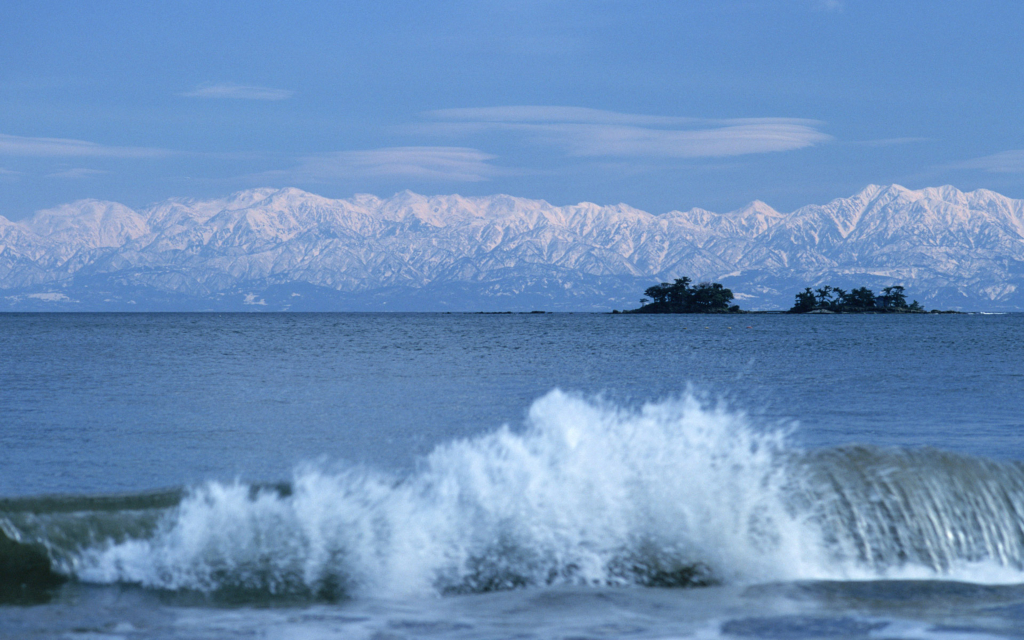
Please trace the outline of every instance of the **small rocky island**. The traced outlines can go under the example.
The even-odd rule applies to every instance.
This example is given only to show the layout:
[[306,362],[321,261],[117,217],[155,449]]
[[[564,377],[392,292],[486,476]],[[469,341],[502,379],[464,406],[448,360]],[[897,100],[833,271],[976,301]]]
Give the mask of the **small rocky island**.
[[718,283],[703,282],[691,287],[691,280],[685,277],[675,279],[673,283],[663,283],[648,288],[644,293],[645,297],[640,300],[642,306],[638,309],[625,311],[622,313],[638,313],[642,314],[661,313],[737,313],[741,311],[738,305],[731,305],[734,296],[731,290]]

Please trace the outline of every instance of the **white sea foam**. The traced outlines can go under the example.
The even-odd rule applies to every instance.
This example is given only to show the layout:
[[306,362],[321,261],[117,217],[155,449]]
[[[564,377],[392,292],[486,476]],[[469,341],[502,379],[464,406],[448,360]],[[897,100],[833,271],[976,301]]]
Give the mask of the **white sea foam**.
[[[307,466],[296,471],[290,496],[267,490],[254,493],[247,485],[210,483],[195,490],[165,517],[154,536],[97,546],[76,555],[68,569],[84,581],[137,583],[165,589],[234,590],[330,597],[365,594],[383,596],[492,590],[542,584],[644,584],[667,585],[807,579],[859,579],[930,575],[990,581],[1021,580],[1020,550],[996,549],[1012,540],[983,540],[971,548],[962,538],[973,534],[950,521],[936,525],[952,545],[946,554],[916,555],[919,546],[940,544],[925,535],[921,544],[906,540],[915,531],[887,534],[884,523],[862,521],[884,511],[887,504],[871,483],[849,492],[867,503],[864,509],[845,510],[844,487],[835,488],[835,477],[821,478],[822,461],[815,470],[804,454],[788,447],[782,431],[754,429],[743,414],[708,405],[688,396],[629,409],[555,390],[534,403],[523,431],[502,428],[492,433],[439,446],[413,474],[401,479],[365,470],[329,471]],[[1002,513],[982,535],[1021,523]],[[943,491],[941,478],[929,484],[931,493]],[[921,512],[934,519],[935,508]]]

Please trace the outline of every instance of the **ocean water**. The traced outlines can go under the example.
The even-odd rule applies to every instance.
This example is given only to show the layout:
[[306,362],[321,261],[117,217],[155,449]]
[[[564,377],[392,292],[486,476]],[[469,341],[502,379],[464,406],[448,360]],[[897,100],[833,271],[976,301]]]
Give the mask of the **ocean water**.
[[1,314],[0,324],[0,637],[25,638],[1024,638],[1024,315],[820,316],[634,316],[591,314]]

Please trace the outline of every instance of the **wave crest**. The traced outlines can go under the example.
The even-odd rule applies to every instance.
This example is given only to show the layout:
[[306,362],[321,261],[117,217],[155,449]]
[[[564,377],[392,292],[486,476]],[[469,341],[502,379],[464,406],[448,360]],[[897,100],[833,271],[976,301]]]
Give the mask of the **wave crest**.
[[721,582],[935,576],[1024,580],[1024,475],[1020,466],[931,451],[898,451],[851,447],[806,453],[790,446],[782,429],[755,429],[745,415],[686,396],[633,408],[555,390],[534,403],[522,431],[507,429],[438,446],[409,476],[399,478],[361,468],[330,472],[310,465],[297,470],[290,488],[212,483],[195,488],[138,535],[111,536],[54,552],[61,570],[86,581],[138,583],[153,588],[234,595],[334,599],[348,596],[479,592],[548,584],[694,586]]

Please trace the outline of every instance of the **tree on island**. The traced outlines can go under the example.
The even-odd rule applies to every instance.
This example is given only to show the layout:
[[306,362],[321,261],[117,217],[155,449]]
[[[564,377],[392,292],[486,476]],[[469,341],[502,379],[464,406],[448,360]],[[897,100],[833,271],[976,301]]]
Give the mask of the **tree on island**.
[[632,313],[720,313],[741,311],[737,305],[729,305],[734,297],[733,292],[718,283],[703,282],[691,287],[691,281],[689,277],[676,278],[673,283],[663,283],[647,288],[644,293],[646,297],[641,299],[641,308],[627,312]]
[[896,285],[883,288],[883,295],[877,296],[869,289],[863,287],[847,292],[841,289],[826,285],[817,289],[806,288],[795,295],[795,304],[788,312],[793,313],[825,312],[842,313],[922,312],[923,309],[916,300],[908,306],[906,301],[905,290],[903,286]]

